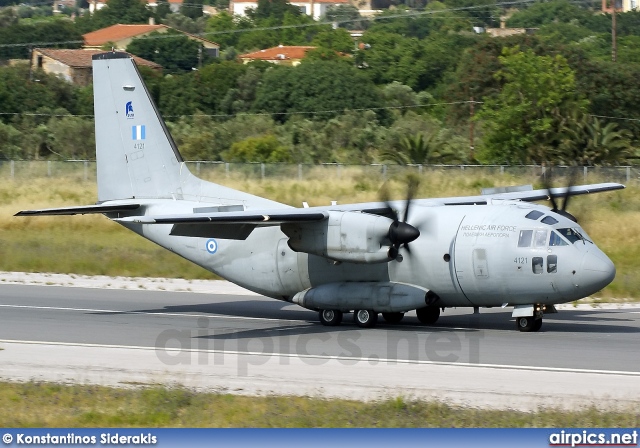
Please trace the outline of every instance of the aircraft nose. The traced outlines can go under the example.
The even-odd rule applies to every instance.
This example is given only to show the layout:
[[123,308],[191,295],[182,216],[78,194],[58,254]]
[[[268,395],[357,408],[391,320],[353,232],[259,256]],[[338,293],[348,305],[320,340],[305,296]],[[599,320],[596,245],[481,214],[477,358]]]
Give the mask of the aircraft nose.
[[598,250],[596,251],[590,251],[585,254],[582,263],[582,271],[583,285],[593,293],[602,289],[613,281],[616,271],[614,264],[603,252]]

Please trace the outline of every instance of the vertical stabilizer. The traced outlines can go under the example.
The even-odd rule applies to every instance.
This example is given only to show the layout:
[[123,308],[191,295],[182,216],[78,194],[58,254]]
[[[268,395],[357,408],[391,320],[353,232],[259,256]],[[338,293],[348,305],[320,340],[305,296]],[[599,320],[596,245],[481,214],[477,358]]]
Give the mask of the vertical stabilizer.
[[98,183],[98,200],[102,202],[108,200],[138,198],[178,198],[182,196],[180,177],[191,177],[183,163],[182,158],[145,86],[133,60],[128,54],[119,52],[109,52],[93,56],[94,100],[96,131],[96,152]]
[[128,54],[120,52],[108,52],[93,56],[94,99],[98,193],[98,201],[137,199],[187,199],[193,201],[222,204],[237,204],[246,207],[287,207],[282,204],[199,179],[189,172],[157,108],[152,99],[132,58]]

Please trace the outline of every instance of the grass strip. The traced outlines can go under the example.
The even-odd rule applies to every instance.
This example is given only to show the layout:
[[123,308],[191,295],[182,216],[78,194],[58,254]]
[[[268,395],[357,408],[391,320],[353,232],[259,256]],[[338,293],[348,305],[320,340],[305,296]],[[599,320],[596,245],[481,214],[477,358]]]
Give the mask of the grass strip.
[[215,393],[198,393],[179,388],[152,387],[112,388],[99,386],[77,385],[70,386],[50,383],[14,383],[0,382],[0,427],[323,427],[395,427],[399,428],[422,427],[638,427],[640,423],[640,409],[630,409],[623,411],[600,411],[593,407],[577,411],[563,411],[555,409],[542,409],[535,412],[521,412],[510,410],[484,410],[456,407],[432,401],[409,400],[401,397],[377,402],[364,402],[296,397],[252,397]]

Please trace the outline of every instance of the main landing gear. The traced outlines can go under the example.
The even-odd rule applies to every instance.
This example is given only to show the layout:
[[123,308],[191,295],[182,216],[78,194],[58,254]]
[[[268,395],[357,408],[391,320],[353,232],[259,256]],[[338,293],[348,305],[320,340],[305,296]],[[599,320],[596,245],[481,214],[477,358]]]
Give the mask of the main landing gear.
[[[372,328],[378,323],[378,314],[376,311],[367,309],[353,311],[353,320],[360,328]],[[428,325],[434,324],[438,319],[440,315],[440,308],[434,306],[430,306],[415,310],[420,323]],[[319,319],[322,324],[326,326],[337,326],[341,324],[343,319],[343,312],[339,310],[331,309],[319,311]],[[382,316],[385,322],[389,324],[396,324],[403,320],[405,312],[382,312]]]
[[516,324],[519,331],[524,332],[536,332],[540,330],[542,325],[542,317],[528,316],[524,317],[516,317]]

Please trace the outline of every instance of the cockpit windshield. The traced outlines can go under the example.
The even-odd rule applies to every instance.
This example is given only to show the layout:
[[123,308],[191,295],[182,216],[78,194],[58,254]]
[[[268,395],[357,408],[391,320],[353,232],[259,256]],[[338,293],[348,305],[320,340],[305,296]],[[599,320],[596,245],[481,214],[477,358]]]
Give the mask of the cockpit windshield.
[[558,232],[570,242],[573,244],[577,241],[584,241],[585,239],[580,233],[577,229],[571,228],[564,228],[562,229],[557,229]]

